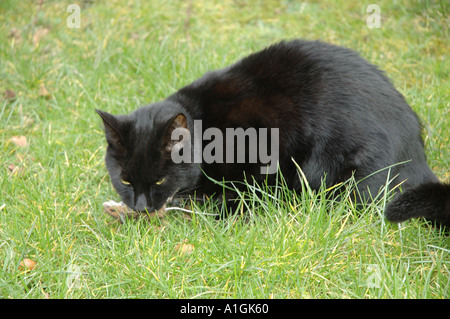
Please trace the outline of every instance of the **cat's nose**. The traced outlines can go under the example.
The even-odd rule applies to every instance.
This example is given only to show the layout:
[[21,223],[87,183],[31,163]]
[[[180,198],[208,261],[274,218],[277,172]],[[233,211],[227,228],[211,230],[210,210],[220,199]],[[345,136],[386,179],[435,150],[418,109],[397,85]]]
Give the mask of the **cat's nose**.
[[145,194],[140,194],[137,198],[135,204],[135,210],[140,211],[145,211],[145,210],[147,207],[147,200]]

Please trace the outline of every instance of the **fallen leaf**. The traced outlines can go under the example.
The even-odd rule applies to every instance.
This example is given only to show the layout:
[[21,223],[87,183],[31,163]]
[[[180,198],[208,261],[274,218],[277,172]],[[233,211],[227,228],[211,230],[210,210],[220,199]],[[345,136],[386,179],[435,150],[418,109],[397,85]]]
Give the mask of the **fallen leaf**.
[[47,35],[50,31],[50,29],[48,28],[38,28],[35,32],[32,39],[33,44],[37,47],[39,44],[42,38]]
[[27,271],[25,272],[31,271],[34,269],[37,263],[30,259],[26,258],[20,262],[19,266],[19,270],[22,271]]
[[20,147],[24,148],[27,147],[27,140],[25,136],[13,136],[10,140],[15,144]]
[[175,249],[183,254],[191,254],[195,249],[194,245],[186,243],[187,242],[183,242],[176,245]]
[[10,171],[12,175],[19,176],[24,172],[24,168],[23,167],[19,167],[13,164],[9,164],[7,167],[9,171]]
[[26,127],[32,125],[34,122],[35,121],[31,118],[27,116],[23,116],[23,126]]
[[21,31],[19,29],[15,28],[11,28],[9,35],[9,37],[14,39],[16,41],[20,41],[21,39]]
[[41,83],[39,89],[39,96],[46,98],[47,100],[51,98],[51,95],[50,94],[43,83]]
[[7,89],[4,94],[4,99],[8,101],[14,101],[16,97],[16,95],[14,91]]
[[140,36],[139,33],[135,32],[131,34],[130,37],[132,40],[139,40]]

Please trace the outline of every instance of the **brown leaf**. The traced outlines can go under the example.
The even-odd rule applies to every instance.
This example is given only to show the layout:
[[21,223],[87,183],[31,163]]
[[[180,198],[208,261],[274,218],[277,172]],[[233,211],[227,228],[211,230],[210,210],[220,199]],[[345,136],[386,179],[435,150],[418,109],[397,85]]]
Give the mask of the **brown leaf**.
[[21,39],[21,31],[19,29],[15,28],[11,28],[9,35],[9,37],[14,39],[16,41],[20,41]]
[[21,261],[19,265],[19,269],[20,271],[24,271],[28,272],[33,270],[35,267],[37,263],[31,259],[25,258],[25,259]]
[[34,122],[35,121],[31,118],[27,116],[23,116],[23,125],[24,127],[32,125]]
[[42,38],[47,35],[50,31],[50,29],[48,28],[38,28],[35,32],[32,39],[33,44],[37,47],[39,44]]
[[50,100],[51,96],[47,89],[46,88],[44,84],[45,83],[41,83],[39,89],[39,96],[43,97],[48,100],[49,98]]
[[176,250],[182,253],[183,254],[191,254],[195,249],[194,245],[186,243],[187,242],[181,242],[175,246],[175,250]]
[[9,164],[7,167],[9,171],[10,171],[12,175],[19,176],[23,174],[24,170],[24,168],[23,167],[19,167],[14,164]]
[[6,90],[5,91],[4,96],[5,100],[10,101],[11,101],[11,102],[15,100],[16,96],[15,92],[9,89],[8,89]]
[[10,140],[15,144],[20,147],[24,148],[28,146],[27,140],[25,136],[13,136]]

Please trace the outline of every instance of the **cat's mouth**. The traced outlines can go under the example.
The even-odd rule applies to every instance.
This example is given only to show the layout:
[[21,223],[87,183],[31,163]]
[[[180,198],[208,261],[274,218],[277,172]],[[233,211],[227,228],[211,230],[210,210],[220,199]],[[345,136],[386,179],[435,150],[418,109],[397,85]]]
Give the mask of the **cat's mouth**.
[[175,195],[178,193],[179,189],[177,189],[166,201],[161,208],[150,212],[147,209],[143,211],[134,210],[122,202],[116,202],[112,200],[103,203],[104,211],[109,215],[117,219],[122,223],[124,223],[126,219],[131,218],[155,218],[153,217],[162,218],[166,215],[166,205],[172,202]]

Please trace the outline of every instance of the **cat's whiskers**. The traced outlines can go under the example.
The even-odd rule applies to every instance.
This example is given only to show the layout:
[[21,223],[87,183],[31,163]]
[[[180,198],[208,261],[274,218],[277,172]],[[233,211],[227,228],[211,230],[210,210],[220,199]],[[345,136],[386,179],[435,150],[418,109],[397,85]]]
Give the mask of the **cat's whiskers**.
[[177,193],[179,189],[178,189],[170,196],[169,197],[166,202],[166,204],[170,202],[172,202],[173,198]]
[[[202,186],[196,186],[191,188],[185,189],[184,189],[176,195],[186,193],[188,192],[192,192],[191,191],[199,189]],[[176,193],[180,190],[178,189],[177,189]]]

